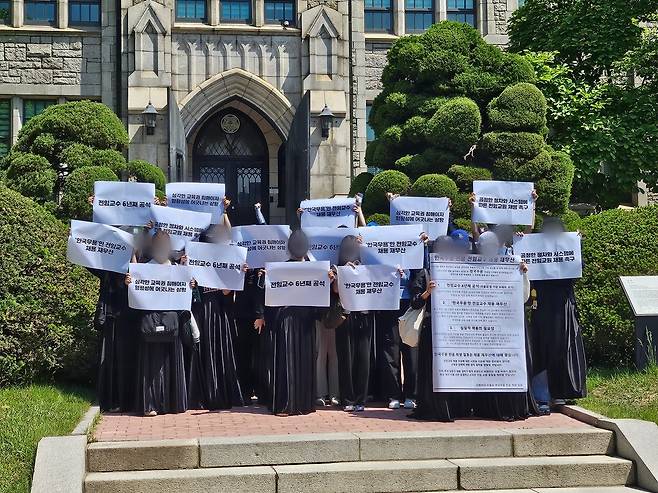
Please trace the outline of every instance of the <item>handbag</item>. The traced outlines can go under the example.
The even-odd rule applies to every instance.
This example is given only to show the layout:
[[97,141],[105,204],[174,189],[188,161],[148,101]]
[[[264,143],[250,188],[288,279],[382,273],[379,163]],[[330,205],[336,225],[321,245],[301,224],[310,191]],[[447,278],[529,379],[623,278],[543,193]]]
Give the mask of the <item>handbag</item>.
[[342,305],[339,296],[332,294],[330,301],[330,305],[328,309],[322,319],[322,324],[324,328],[329,329],[335,329],[339,327],[346,319]]
[[399,331],[402,342],[408,346],[415,347],[418,345],[419,338],[419,334],[425,315],[425,306],[419,309],[414,309],[410,306],[406,311],[399,319]]
[[179,313],[175,311],[153,311],[143,315],[140,325],[140,329],[143,339],[149,342],[171,342],[179,335]]

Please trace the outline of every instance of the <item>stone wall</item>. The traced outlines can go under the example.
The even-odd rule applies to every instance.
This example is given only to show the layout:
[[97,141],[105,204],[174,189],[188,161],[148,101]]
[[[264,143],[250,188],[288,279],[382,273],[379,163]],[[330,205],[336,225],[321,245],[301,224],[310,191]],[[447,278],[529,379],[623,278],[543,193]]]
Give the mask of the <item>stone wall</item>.
[[382,88],[381,77],[383,69],[386,64],[386,58],[388,50],[391,45],[388,43],[366,43],[365,48],[366,53],[365,56],[366,63],[365,78],[365,89],[368,91],[380,91]]
[[43,86],[84,86],[84,91],[78,91],[87,95],[100,95],[101,69],[100,36],[53,36],[49,35],[31,36],[10,36],[0,36],[0,84],[40,85],[42,95],[49,95]]

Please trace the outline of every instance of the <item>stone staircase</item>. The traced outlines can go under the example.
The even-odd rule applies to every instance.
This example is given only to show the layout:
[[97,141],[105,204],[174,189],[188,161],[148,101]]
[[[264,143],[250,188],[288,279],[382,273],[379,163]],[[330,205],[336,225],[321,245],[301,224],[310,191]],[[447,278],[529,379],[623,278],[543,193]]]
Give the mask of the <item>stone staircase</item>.
[[90,443],[87,449],[86,493],[245,492],[253,493],[348,492],[415,492],[469,490],[489,491],[516,490],[520,493],[634,493],[634,467],[632,462],[615,456],[614,436],[612,432],[591,427],[567,429],[471,430],[374,433],[347,433],[209,438],[177,440]]

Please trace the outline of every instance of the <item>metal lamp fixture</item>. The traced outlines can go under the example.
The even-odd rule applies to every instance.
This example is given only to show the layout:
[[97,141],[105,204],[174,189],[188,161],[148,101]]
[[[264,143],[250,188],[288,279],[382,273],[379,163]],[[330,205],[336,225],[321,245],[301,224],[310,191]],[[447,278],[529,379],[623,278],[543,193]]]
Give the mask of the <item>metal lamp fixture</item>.
[[326,104],[323,109],[319,115],[321,126],[321,134],[323,138],[329,137],[329,132],[331,128],[333,123],[334,115],[330,108]]
[[156,123],[156,119],[158,115],[156,108],[152,104],[150,100],[142,113],[143,120],[147,135],[153,135],[155,132]]

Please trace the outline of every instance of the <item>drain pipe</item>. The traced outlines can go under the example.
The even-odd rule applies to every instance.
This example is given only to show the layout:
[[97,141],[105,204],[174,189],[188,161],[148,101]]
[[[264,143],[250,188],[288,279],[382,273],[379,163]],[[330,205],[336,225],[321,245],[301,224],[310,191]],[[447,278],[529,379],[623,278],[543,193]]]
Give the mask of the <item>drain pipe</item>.
[[355,100],[353,88],[354,88],[354,71],[353,67],[354,63],[353,54],[353,39],[352,35],[353,29],[352,14],[353,16],[352,0],[347,0],[348,4],[348,40],[349,54],[348,58],[349,70],[348,76],[349,86],[349,110],[350,118],[349,127],[350,137],[349,142],[350,146],[349,157],[350,185],[354,178],[354,133],[354,122],[355,118],[354,111],[354,100]]

